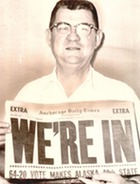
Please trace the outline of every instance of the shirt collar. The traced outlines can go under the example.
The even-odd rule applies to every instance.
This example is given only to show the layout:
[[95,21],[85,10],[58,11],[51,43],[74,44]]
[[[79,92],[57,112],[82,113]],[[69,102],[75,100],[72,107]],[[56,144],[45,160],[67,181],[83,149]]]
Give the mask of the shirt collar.
[[[93,79],[93,76],[95,71],[93,67],[91,65],[90,68],[86,78],[84,82],[89,81],[93,81],[90,79]],[[50,81],[53,82],[58,82],[58,80],[56,72],[56,66],[53,70],[53,71],[50,76]]]
[[[98,78],[96,76],[96,72],[92,66],[91,66],[88,73],[86,78],[84,82],[80,85],[82,86],[79,86],[71,96],[67,98],[66,96],[66,98],[71,100],[73,97],[75,101],[75,97],[78,93],[79,94],[80,91],[84,94],[88,93],[87,92],[87,91],[91,91],[89,92],[92,93],[91,90],[92,92],[95,87],[94,81],[97,80],[94,78]],[[56,70],[56,68],[54,68],[52,73],[51,73],[49,77],[49,81],[47,82],[53,83],[51,84],[55,85],[59,87],[59,90],[60,88],[62,93],[66,95],[64,90],[63,87],[59,81],[57,77]],[[47,86],[49,86],[48,84]]]
[[50,75],[50,82],[58,82],[58,80],[56,72],[56,66],[53,70],[53,71]]

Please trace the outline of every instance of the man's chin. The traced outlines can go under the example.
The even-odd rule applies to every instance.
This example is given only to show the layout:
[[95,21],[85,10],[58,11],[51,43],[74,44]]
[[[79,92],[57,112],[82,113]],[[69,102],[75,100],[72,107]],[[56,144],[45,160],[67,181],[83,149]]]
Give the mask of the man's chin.
[[81,63],[82,59],[81,59],[80,55],[70,55],[72,56],[67,56],[66,58],[66,62],[70,64],[76,64],[74,65]]
[[66,63],[69,65],[74,66],[76,66],[82,63],[80,61],[79,59],[71,58],[72,59],[67,59]]

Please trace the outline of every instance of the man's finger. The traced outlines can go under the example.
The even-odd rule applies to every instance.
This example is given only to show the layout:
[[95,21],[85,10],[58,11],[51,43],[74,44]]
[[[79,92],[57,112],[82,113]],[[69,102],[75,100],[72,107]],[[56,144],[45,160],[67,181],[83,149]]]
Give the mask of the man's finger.
[[0,184],[11,184],[9,182],[2,177],[0,175]]
[[77,179],[79,179],[79,180],[86,184],[100,184],[100,182],[94,179],[90,180],[92,179],[83,178],[85,177],[81,177]]
[[123,184],[125,180],[119,175],[118,175],[114,173],[102,173],[100,174],[94,175],[93,177],[95,180],[104,181],[114,184]]

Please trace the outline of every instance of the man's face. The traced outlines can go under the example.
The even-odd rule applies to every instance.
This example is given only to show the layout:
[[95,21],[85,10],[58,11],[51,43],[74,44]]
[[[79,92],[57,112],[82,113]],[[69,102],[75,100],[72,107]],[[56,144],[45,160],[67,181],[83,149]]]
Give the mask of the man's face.
[[56,14],[56,18],[54,23],[64,22],[69,24],[72,26],[69,33],[65,34],[60,34],[55,26],[52,30],[51,37],[50,42],[51,40],[51,47],[54,55],[56,59],[57,64],[64,67],[67,66],[78,67],[79,69],[82,67],[89,67],[91,59],[92,59],[96,45],[96,30],[92,29],[90,34],[86,36],[83,36],[79,35],[76,29],[74,26],[81,23],[86,23],[95,25],[94,24],[94,23],[91,12],[87,10],[82,9],[78,10],[71,10],[64,8],[60,8]]

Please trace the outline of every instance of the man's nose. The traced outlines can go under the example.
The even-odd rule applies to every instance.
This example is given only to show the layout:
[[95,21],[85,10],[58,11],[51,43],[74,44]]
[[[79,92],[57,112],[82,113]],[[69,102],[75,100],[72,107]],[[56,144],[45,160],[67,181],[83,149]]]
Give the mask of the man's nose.
[[67,39],[71,41],[76,41],[80,40],[80,36],[79,36],[75,27],[73,27],[72,29],[71,27],[69,34],[67,35]]

